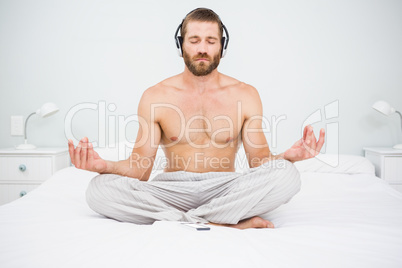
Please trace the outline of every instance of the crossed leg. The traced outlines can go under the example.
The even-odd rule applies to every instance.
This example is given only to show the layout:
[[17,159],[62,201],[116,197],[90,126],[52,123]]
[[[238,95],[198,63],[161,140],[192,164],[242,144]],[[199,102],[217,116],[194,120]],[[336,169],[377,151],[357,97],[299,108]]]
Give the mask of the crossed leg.
[[[181,173],[162,174],[159,181],[141,182],[135,179],[113,175],[101,175],[93,179],[87,191],[87,201],[91,208],[101,214],[120,221],[131,222],[138,224],[151,224],[157,220],[183,221],[209,223],[209,224],[243,229],[250,228],[274,228],[273,223],[258,216],[273,210],[291,199],[300,190],[300,183],[299,174],[296,169],[291,163],[286,161],[282,166],[269,167],[268,164],[255,168],[244,174],[233,173],[199,174],[185,172]],[[203,181],[197,181],[200,176],[213,176]]]

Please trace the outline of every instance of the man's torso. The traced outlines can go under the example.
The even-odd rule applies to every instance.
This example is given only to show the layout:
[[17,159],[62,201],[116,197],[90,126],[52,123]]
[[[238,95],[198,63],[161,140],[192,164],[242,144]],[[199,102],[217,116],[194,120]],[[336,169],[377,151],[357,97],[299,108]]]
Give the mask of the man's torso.
[[166,172],[182,170],[194,172],[223,171],[234,171],[235,155],[241,143],[241,131],[250,102],[247,98],[247,91],[249,86],[232,78],[222,75],[222,83],[216,87],[207,89],[203,91],[187,90],[180,85],[180,76],[173,77],[162,82],[155,87],[155,101],[153,105],[153,115],[161,129],[161,145],[165,153],[167,160]]

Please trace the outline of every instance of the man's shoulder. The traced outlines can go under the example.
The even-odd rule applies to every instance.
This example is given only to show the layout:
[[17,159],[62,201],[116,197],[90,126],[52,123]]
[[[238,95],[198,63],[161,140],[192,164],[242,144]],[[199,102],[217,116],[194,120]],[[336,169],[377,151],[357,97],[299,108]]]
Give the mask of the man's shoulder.
[[170,89],[174,89],[178,87],[180,83],[181,79],[181,74],[179,74],[165,79],[160,82],[153,87],[155,87],[161,90],[165,90],[165,91]]
[[243,94],[247,95],[258,96],[258,92],[256,88],[251,85],[241,81],[229,76],[221,74],[224,87],[227,87],[232,89],[235,90],[237,94],[243,95]]
[[144,101],[155,102],[166,99],[167,97],[171,95],[171,91],[177,89],[176,85],[177,83],[177,77],[175,76],[166,79],[150,87],[143,92],[142,98]]
[[251,85],[233,78],[225,75],[224,79],[228,85],[232,94],[237,97],[235,98],[241,100],[242,106],[242,110],[246,118],[250,117],[257,114],[261,113],[261,101],[260,96],[256,88]]

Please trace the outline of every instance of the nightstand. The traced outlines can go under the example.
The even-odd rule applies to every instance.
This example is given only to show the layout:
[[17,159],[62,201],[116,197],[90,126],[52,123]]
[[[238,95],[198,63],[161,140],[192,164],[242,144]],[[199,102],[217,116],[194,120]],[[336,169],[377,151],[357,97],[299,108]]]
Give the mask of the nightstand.
[[376,176],[380,177],[386,181],[394,188],[401,192],[402,192],[402,150],[392,149],[394,148],[374,147],[363,148],[365,151],[365,157],[371,161],[374,164]]
[[52,176],[56,171],[69,166],[70,164],[70,158],[67,148],[39,148],[32,150],[17,150],[13,148],[7,149],[0,149],[0,205],[10,202],[23,196],[40,185],[44,181]]

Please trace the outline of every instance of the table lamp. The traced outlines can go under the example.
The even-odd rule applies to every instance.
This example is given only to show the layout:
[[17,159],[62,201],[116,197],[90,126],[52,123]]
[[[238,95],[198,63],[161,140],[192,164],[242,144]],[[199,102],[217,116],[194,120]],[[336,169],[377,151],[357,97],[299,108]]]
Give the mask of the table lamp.
[[17,146],[16,149],[23,150],[29,150],[34,149],[37,147],[36,146],[32,144],[28,144],[27,139],[27,124],[28,120],[31,116],[35,114],[38,115],[43,118],[48,117],[58,112],[59,108],[53,103],[45,103],[42,107],[35,112],[31,113],[27,118],[25,121],[24,136],[24,143]]
[[[402,129],[402,114],[394,108],[388,103],[384,101],[380,100],[380,101],[375,102],[372,107],[379,112],[383,114],[388,116],[393,114],[395,113],[399,114],[399,115],[401,119],[401,131]],[[392,147],[395,149],[402,149],[402,144],[398,144]]]

